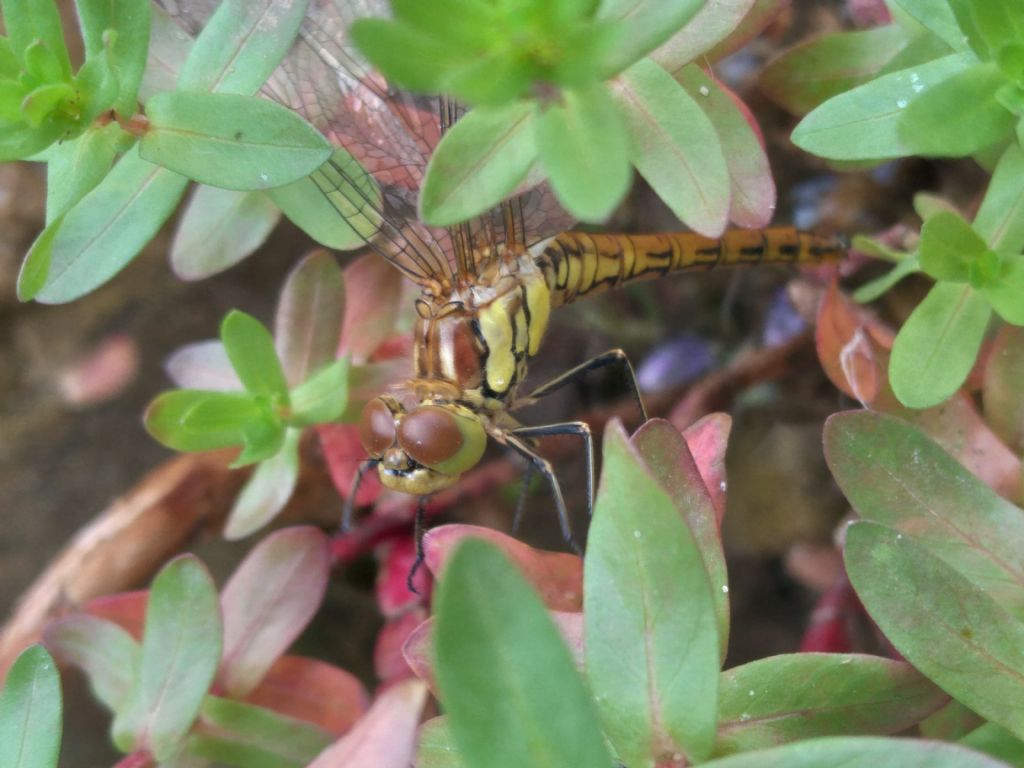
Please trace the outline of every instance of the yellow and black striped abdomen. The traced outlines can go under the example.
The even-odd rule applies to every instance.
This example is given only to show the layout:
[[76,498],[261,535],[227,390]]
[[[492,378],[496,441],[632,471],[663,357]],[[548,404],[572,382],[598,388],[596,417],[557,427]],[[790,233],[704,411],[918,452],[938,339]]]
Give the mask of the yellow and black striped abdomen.
[[839,260],[845,251],[844,246],[836,240],[786,227],[757,230],[731,230],[718,239],[705,237],[694,233],[676,233],[652,235],[615,235],[566,232],[555,237],[536,258],[536,264],[543,271],[550,290],[552,307],[568,303],[581,297],[617,287],[629,281],[656,277],[682,270],[760,264],[818,265]]

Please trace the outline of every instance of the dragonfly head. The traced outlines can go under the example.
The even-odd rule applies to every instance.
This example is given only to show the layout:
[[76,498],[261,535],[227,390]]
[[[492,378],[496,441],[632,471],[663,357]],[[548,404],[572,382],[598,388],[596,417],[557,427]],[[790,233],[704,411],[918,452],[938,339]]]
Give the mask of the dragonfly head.
[[359,432],[364,447],[370,456],[379,460],[378,471],[381,481],[386,487],[414,495],[427,495],[453,485],[461,474],[478,463],[485,449],[487,437],[482,422],[472,411],[457,404],[429,401],[419,402],[408,410],[395,397],[383,396],[370,401],[364,409],[359,424]]

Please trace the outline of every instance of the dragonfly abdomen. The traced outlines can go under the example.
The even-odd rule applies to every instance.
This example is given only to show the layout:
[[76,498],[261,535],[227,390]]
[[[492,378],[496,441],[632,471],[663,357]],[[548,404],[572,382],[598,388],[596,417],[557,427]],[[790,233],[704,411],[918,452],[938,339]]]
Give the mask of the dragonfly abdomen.
[[552,306],[566,304],[584,296],[612,289],[632,280],[649,279],[677,271],[718,267],[764,264],[816,265],[839,260],[845,249],[837,240],[786,227],[760,230],[730,230],[720,238],[709,238],[693,233],[677,233],[650,235],[617,235],[565,232],[552,239],[536,259],[537,266],[543,271],[550,290]]

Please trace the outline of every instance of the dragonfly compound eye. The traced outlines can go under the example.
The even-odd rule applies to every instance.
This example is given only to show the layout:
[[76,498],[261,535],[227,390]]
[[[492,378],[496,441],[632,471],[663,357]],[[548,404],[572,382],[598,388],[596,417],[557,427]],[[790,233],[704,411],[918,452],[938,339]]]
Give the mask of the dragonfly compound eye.
[[437,405],[423,405],[410,412],[401,420],[398,430],[399,445],[415,461],[440,473],[457,475],[469,469],[479,462],[486,446],[486,435],[482,423],[470,413],[454,407]]
[[358,428],[361,441],[368,454],[375,458],[380,458],[394,443],[396,435],[395,416],[388,404],[381,398],[375,398],[367,403],[361,415]]

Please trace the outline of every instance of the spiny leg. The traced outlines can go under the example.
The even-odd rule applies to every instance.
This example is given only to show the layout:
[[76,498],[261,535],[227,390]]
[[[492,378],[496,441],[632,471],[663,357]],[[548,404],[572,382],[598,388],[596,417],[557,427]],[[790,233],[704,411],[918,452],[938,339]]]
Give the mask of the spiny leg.
[[360,465],[356,473],[350,493],[344,502],[341,526],[341,530],[346,533],[351,529],[353,510],[357,493],[364,477],[365,473],[379,464],[380,459],[368,459]]
[[620,349],[613,349],[595,357],[573,368],[538,388],[529,395],[528,400],[538,399],[578,380],[592,371],[611,366],[621,366],[627,374],[628,381],[644,421],[648,420],[647,415],[641,396],[634,369],[624,351]]
[[423,541],[425,533],[425,509],[428,496],[420,496],[418,502],[416,512],[414,518],[414,536],[416,557],[412,566],[407,576],[406,584],[409,591],[415,594],[420,594],[414,585],[414,577],[416,573],[425,561],[425,553]]
[[529,438],[563,435],[572,435],[581,437],[584,444],[586,467],[587,499],[587,508],[588,516],[593,516],[595,463],[593,439],[589,425],[583,422],[568,422],[557,424],[517,428],[510,433],[518,437]]
[[568,542],[573,551],[582,556],[582,550],[573,537],[567,510],[558,481],[549,462],[532,450],[523,440],[511,433],[504,433],[504,442],[530,461],[543,476],[548,480],[555,502],[559,522],[564,539]]

